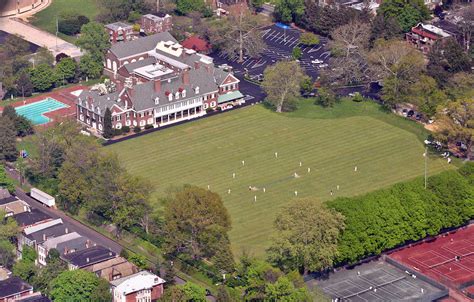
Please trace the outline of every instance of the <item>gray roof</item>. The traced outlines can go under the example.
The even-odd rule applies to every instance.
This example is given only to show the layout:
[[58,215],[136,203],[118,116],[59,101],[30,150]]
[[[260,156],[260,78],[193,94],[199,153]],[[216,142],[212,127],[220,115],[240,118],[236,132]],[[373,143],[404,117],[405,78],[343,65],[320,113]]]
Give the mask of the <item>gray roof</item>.
[[118,91],[111,93],[103,95],[100,95],[98,91],[94,90],[95,91],[89,90],[83,90],[81,94],[79,95],[78,100],[79,102],[87,100],[90,96],[93,100],[94,110],[94,112],[98,113],[96,109],[98,106],[101,110],[100,115],[102,116],[104,115],[106,108],[107,108],[111,109],[114,104],[117,104],[118,97],[120,92]]
[[[58,224],[60,225],[55,225],[51,227],[26,235],[26,237],[32,240],[36,241],[37,244],[44,242],[46,240],[42,240],[46,237],[46,239],[63,235],[67,233],[65,229],[68,227],[63,224]],[[71,231],[70,227],[67,231]]]
[[[152,81],[134,86],[134,92],[132,100],[135,111],[142,111],[151,108],[163,106],[206,94],[218,90],[218,87],[213,78],[203,67],[198,70],[189,70],[190,84],[184,86],[181,76],[173,79],[170,82],[166,81],[162,81],[161,85],[161,89],[158,93],[154,89],[154,82]],[[187,93],[185,98],[176,99],[174,97],[172,101],[168,101],[167,92],[176,93],[180,88],[185,89]],[[199,94],[195,94],[193,89],[197,86],[199,86]],[[159,97],[159,105],[155,105],[154,101],[156,97]]]
[[32,225],[41,221],[52,219],[52,217],[42,212],[37,209],[33,209],[30,211],[28,211],[14,215],[13,218],[17,221],[18,225],[23,227],[26,226]]
[[69,254],[72,251],[81,251],[87,248],[93,244],[90,245],[86,244],[90,241],[85,237],[80,236],[82,237],[77,238],[64,242],[58,243],[56,247],[56,248],[63,257],[65,253],[66,248]]
[[116,257],[116,253],[115,253],[110,250],[98,245],[99,246],[94,246],[83,250],[68,254],[64,256],[64,260],[80,268],[97,263],[99,263]]
[[112,30],[116,30],[128,28],[132,28],[133,26],[129,24],[122,22],[118,21],[120,22],[117,22],[105,25],[105,27]]
[[10,197],[11,195],[8,190],[9,189],[4,188],[0,188],[0,199],[2,199]]
[[176,43],[177,41],[170,33],[166,32],[162,32],[149,36],[130,41],[125,42],[112,45],[110,50],[118,59],[123,58],[147,52],[153,50],[156,46],[159,41],[172,41]]

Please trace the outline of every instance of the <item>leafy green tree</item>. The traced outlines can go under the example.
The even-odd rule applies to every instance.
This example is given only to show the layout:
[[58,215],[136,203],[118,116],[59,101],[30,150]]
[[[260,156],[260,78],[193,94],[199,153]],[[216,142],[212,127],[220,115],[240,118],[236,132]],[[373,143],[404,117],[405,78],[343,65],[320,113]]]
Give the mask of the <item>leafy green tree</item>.
[[32,83],[28,72],[24,70],[22,70],[19,74],[18,78],[15,80],[15,84],[17,91],[18,95],[20,95],[26,97],[31,96],[33,92],[33,88],[34,88]]
[[419,80],[413,84],[410,88],[412,103],[417,105],[419,110],[427,116],[430,117],[436,115],[437,107],[445,102],[447,97],[443,91],[439,89],[435,79],[428,76],[422,75]]
[[[13,193],[15,191],[15,187],[13,182],[12,179],[7,176],[4,166],[0,166],[0,188],[5,188],[11,193]],[[6,215],[4,215],[0,217],[4,217]]]
[[63,58],[57,63],[55,67],[55,71],[57,79],[64,82],[64,81],[69,82],[74,79],[77,69],[77,64],[75,60],[71,58]]
[[193,186],[187,185],[175,193],[165,205],[165,223],[164,227],[165,233],[165,249],[168,254],[175,255],[183,253],[190,256],[193,260],[200,260],[204,258],[208,258],[212,261],[218,260],[222,258],[226,258],[228,262],[224,263],[217,261],[216,266],[227,271],[232,271],[234,264],[229,239],[227,233],[231,227],[230,217],[226,209],[223,204],[221,197],[216,193]]
[[255,10],[257,10],[262,7],[263,3],[264,5],[264,0],[251,0],[250,3],[251,7]]
[[394,39],[400,36],[402,32],[402,30],[399,25],[397,19],[394,17],[385,17],[381,14],[377,14],[373,20],[371,26],[371,32],[370,36],[369,41],[371,47],[374,45],[376,40],[380,39],[389,40]]
[[9,35],[4,39],[6,40],[2,43],[2,47],[5,52],[6,56],[9,57],[23,56],[29,53],[29,46],[28,42],[17,35]]
[[474,144],[474,125],[473,121],[474,111],[474,99],[466,99],[457,101],[449,102],[445,108],[440,108],[437,117],[437,131],[436,136],[444,142],[449,143],[462,142],[466,147],[463,151],[466,158],[470,160],[472,156]]
[[[34,276],[31,281],[31,285],[33,285],[36,291],[40,291],[44,294],[49,295],[49,283],[54,279],[61,273],[68,270],[67,265],[65,262],[58,258],[51,259],[51,257],[48,261],[48,265],[39,268]],[[52,250],[47,254],[49,258]]]
[[320,202],[308,199],[299,199],[294,201],[280,212],[275,221],[278,236],[274,236],[272,246],[268,249],[270,262],[285,270],[289,270],[300,269],[305,275],[310,271],[321,271],[333,266],[333,261],[337,255],[337,246],[339,233],[344,229],[344,217],[332,209],[329,209]]
[[320,43],[320,40],[318,36],[310,32],[305,32],[300,35],[299,42],[300,44],[305,45],[311,46],[316,45]]
[[111,300],[111,296],[109,292],[104,290],[105,286],[100,283],[107,282],[99,278],[93,273],[82,270],[73,270],[71,271],[66,271],[61,273],[51,281],[49,289],[50,298],[55,301],[61,302],[64,301],[88,301],[107,302]]
[[112,138],[114,133],[112,125],[112,115],[110,110],[107,106],[104,116],[104,128],[103,132],[104,138],[108,138],[106,139]]
[[304,0],[279,0],[276,5],[274,14],[277,20],[288,23],[298,20],[303,14],[305,9]]
[[393,40],[387,41],[379,40],[370,52],[368,56],[368,60],[371,72],[374,78],[383,82],[382,96],[386,105],[391,106],[400,103],[409,102],[410,92],[411,85],[418,81],[424,68],[425,63],[422,54],[402,41]]
[[462,72],[453,75],[449,78],[446,86],[445,93],[448,95],[450,99],[454,100],[458,100],[468,98],[474,98],[474,74]]
[[16,134],[14,122],[7,117],[2,116],[0,119],[0,162],[7,161],[15,161],[18,155],[16,147]]
[[34,133],[34,129],[32,123],[28,119],[23,116],[17,114],[15,109],[11,106],[6,106],[2,112],[2,116],[8,117],[10,120],[14,122],[15,128],[17,132],[17,136],[23,137]]
[[30,78],[32,83],[35,90],[42,92],[51,89],[56,80],[56,76],[52,67],[46,64],[41,64],[30,70]]
[[298,60],[300,60],[302,56],[302,51],[300,47],[294,47],[292,51],[292,55],[293,59]]
[[297,61],[281,61],[266,68],[264,72],[264,81],[262,82],[262,86],[267,95],[267,101],[275,107],[277,112],[281,112],[285,109],[286,105],[299,95],[300,91],[300,84],[304,77],[304,75]]
[[177,12],[183,15],[193,11],[201,11],[203,10],[205,6],[205,2],[198,0],[177,0],[176,2],[177,8]]
[[310,93],[313,91],[314,87],[312,78],[308,76],[304,76],[300,84],[301,93],[305,94],[306,93]]
[[130,261],[130,262],[134,264],[141,269],[146,269],[147,267],[147,262],[145,257],[141,255],[134,253],[130,253],[126,259]]
[[76,41],[76,45],[90,54],[95,62],[101,63],[103,59],[106,52],[110,47],[109,35],[102,24],[95,22],[91,22],[86,24],[81,27],[81,35]]
[[58,28],[61,33],[68,35],[76,35],[81,31],[81,27],[85,24],[89,23],[90,20],[86,17],[81,15],[75,11],[68,10],[60,13],[58,24]]
[[325,88],[321,88],[319,89],[318,90],[318,95],[316,99],[316,104],[318,104],[324,107],[332,107],[337,103],[338,99],[335,93],[330,89]]
[[430,13],[423,0],[388,0],[383,2],[380,6],[379,10],[380,14],[387,18],[396,18],[403,32],[408,32],[413,26],[422,21],[426,20],[430,17]]
[[295,288],[294,284],[286,277],[282,276],[274,283],[267,283],[265,289],[267,298],[265,299],[268,301],[312,301],[312,300],[306,288],[305,287],[299,288]]
[[79,64],[79,68],[82,73],[89,78],[98,78],[101,76],[103,68],[103,64],[99,61],[95,59],[94,58],[93,56],[89,54],[85,54],[84,57],[83,55]]
[[14,264],[13,266],[13,270],[12,271],[13,275],[20,277],[23,280],[29,283],[32,282],[33,279],[37,272],[37,267],[36,267],[34,262],[25,260],[22,259]]
[[428,56],[429,61],[427,67],[427,71],[429,75],[435,78],[440,86],[444,86],[446,83],[446,78],[449,78],[453,74],[459,72],[467,72],[471,70],[472,60],[457,41],[455,38],[447,38],[436,42],[432,47]]
[[166,290],[163,296],[159,301],[170,302],[174,302],[178,301],[183,302],[203,302],[207,301],[206,298],[206,290],[195,284],[187,281],[184,285],[176,285],[171,287]]
[[91,187],[91,182],[94,178],[95,173],[99,160],[99,156],[98,145],[95,141],[79,137],[71,147],[67,149],[64,155],[64,161],[60,167],[58,176],[59,180],[59,203],[62,208],[72,213],[77,213],[81,207],[83,207],[88,200],[88,193]]
[[10,241],[2,239],[0,239],[0,266],[7,267],[5,268],[11,269],[14,263],[16,257],[15,252],[15,247]]

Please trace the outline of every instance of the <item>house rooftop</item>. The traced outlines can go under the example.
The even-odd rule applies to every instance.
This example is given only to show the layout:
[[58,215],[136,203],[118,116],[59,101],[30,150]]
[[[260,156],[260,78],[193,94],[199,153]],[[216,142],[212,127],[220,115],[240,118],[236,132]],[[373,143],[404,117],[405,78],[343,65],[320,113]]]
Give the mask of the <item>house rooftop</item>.
[[58,244],[62,243],[66,243],[69,241],[79,238],[83,237],[76,232],[71,232],[73,233],[68,233],[60,236],[51,238],[42,243],[42,245],[48,249],[48,250],[57,248]]
[[[4,199],[5,198],[10,197],[11,195],[7,189],[5,188],[0,188],[0,200]],[[0,84],[0,88],[2,87],[1,85],[1,81]]]
[[20,298],[15,301],[17,302],[51,302],[51,300],[47,297],[41,294],[36,295],[30,296],[24,298]]
[[24,281],[20,278],[16,276],[14,276],[7,279],[0,281],[0,299],[12,296],[13,295],[19,294],[33,290],[33,287]]
[[170,33],[166,32],[156,34],[130,41],[115,44],[110,48],[110,52],[114,54],[119,59],[123,59],[128,57],[133,56],[153,50],[160,41],[172,41],[177,44],[177,41]]
[[9,197],[0,198],[0,205],[2,205],[13,202],[14,201],[19,200],[14,196],[7,196]]
[[115,253],[108,249],[102,246],[94,246],[83,250],[68,254],[64,256],[64,260],[75,266],[79,268],[108,260],[116,257],[116,253]]
[[42,223],[28,228],[23,231],[27,236],[39,231],[49,228],[56,225],[60,225],[64,222],[61,221],[63,220],[59,218],[57,219],[56,219],[48,221]]
[[427,31],[431,32],[439,36],[444,37],[450,37],[451,35],[451,34],[447,32],[440,28],[430,24],[420,24],[423,29]]
[[0,204],[0,209],[6,212],[7,216],[9,216],[19,214],[25,212],[29,210],[29,205],[25,202],[14,197],[15,198],[14,200],[7,203]]
[[122,22],[118,21],[120,22],[117,22],[105,25],[105,27],[111,30],[115,30],[128,29],[133,27],[132,25]]
[[142,271],[135,274],[125,277],[110,281],[110,284],[115,287],[117,291],[122,292],[126,295],[144,289],[148,289],[153,287],[157,285],[165,283],[165,281],[156,275],[151,273],[147,271]]
[[148,14],[142,16],[145,18],[146,18],[150,19],[154,21],[162,21],[165,17],[169,17],[170,15],[162,13],[160,15]]
[[[53,237],[57,237],[61,236],[70,232],[69,228],[66,225],[62,224],[58,224],[41,230],[31,234],[27,235],[26,237],[33,241],[34,241],[38,244],[42,243],[49,239]],[[33,227],[29,227],[31,228],[26,228],[24,231],[28,230]]]
[[52,219],[52,217],[42,212],[37,209],[32,209],[32,210],[17,214],[13,217],[17,222],[17,224],[21,227],[25,227],[33,225],[38,223],[44,221]]
[[106,279],[110,281],[114,280],[115,276],[125,277],[133,274],[138,272],[138,268],[133,264],[128,261],[122,257],[116,257],[103,262],[91,265],[83,268],[88,271],[93,272],[98,276]]

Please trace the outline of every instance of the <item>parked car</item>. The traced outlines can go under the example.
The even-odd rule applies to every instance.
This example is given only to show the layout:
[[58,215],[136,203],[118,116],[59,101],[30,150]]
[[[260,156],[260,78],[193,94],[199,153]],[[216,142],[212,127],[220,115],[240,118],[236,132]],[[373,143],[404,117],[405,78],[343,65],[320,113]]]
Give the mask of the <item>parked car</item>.
[[321,64],[325,63],[321,60],[317,59],[313,60],[310,62],[313,64]]
[[407,110],[406,108],[402,110],[402,115],[405,117],[407,117],[408,112],[408,108]]
[[417,113],[415,117],[415,119],[419,121],[420,120],[422,119],[422,115],[419,113]]
[[407,114],[407,117],[412,117],[416,114],[415,113],[413,110],[409,110]]
[[319,68],[324,68],[328,67],[328,64],[321,64],[320,63]]

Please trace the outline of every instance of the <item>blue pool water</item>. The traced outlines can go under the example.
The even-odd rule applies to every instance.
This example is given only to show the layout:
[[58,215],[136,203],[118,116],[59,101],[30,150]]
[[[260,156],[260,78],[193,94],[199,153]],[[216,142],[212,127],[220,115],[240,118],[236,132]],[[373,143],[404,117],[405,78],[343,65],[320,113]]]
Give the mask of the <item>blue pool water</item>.
[[283,23],[279,22],[278,21],[275,25],[278,27],[282,28],[283,29],[290,29],[291,27]]
[[31,121],[34,125],[38,125],[47,123],[51,120],[43,114],[49,112],[59,109],[69,107],[69,106],[49,97],[43,100],[33,103],[15,108],[17,114],[21,115],[25,117]]

